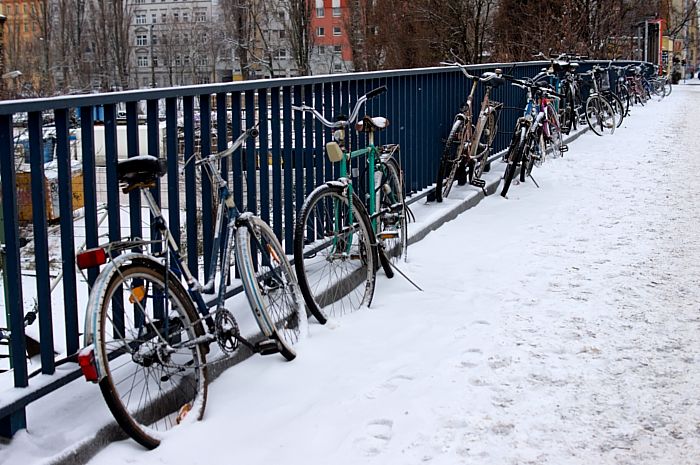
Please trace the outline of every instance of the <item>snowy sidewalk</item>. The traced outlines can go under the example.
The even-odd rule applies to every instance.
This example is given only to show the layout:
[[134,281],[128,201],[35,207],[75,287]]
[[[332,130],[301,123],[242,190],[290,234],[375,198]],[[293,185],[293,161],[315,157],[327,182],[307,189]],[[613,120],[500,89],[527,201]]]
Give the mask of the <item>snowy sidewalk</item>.
[[[92,464],[144,463],[195,464],[221,463],[326,465],[359,464],[582,464],[697,464],[700,453],[700,192],[696,186],[700,165],[700,86],[676,86],[668,99],[632,109],[633,116],[611,137],[600,138],[588,133],[572,143],[564,159],[551,160],[534,172],[540,190],[531,181],[512,187],[507,200],[495,194],[411,247],[403,270],[426,290],[421,294],[400,278],[378,280],[373,307],[323,325],[311,325],[309,338],[300,345],[298,359],[287,364],[278,357],[255,357],[227,371],[211,385],[205,420],[174,432],[157,450],[148,453],[131,440],[113,444],[93,459]],[[8,446],[0,446],[0,463],[26,463],[42,459],[38,444],[52,440],[23,432]],[[96,387],[84,385],[93,392],[88,405],[100,419],[109,414]],[[55,440],[59,440],[62,414],[55,412]],[[448,208],[444,205],[425,205],[420,210]],[[466,196],[471,187],[454,191]]]

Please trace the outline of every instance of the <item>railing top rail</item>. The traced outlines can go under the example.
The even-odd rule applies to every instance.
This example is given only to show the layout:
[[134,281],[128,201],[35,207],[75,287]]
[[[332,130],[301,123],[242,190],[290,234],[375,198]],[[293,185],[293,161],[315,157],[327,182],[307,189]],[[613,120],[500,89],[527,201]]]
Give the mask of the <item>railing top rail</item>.
[[[155,100],[176,97],[209,95],[218,93],[239,92],[261,89],[301,85],[369,79],[374,79],[437,73],[445,73],[462,72],[456,68],[440,66],[434,67],[339,74],[253,80],[228,83],[205,84],[153,89],[143,89],[112,92],[14,100],[0,102],[0,115],[8,115],[21,112],[28,112],[81,107],[149,100]],[[490,67],[546,65],[549,61],[532,61],[530,62],[504,63],[491,63],[468,65],[468,69],[490,68]]]

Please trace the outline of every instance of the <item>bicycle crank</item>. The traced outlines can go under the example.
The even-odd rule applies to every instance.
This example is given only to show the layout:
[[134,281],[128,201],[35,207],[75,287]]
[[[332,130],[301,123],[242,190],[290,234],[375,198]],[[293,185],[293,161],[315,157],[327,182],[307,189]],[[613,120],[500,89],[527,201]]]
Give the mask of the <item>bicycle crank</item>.
[[235,351],[239,346],[239,329],[236,321],[232,314],[228,310],[220,309],[216,312],[215,323],[216,330],[215,332],[218,345],[225,354],[229,354]]

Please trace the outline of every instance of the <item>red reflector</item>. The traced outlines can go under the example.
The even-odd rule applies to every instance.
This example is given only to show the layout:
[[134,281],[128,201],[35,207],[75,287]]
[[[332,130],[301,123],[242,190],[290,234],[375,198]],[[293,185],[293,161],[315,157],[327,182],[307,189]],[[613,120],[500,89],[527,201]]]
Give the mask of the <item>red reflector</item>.
[[76,256],[76,262],[79,269],[85,269],[94,267],[102,265],[106,263],[107,259],[104,249],[100,248],[95,248],[84,251]]
[[95,365],[94,350],[93,345],[83,348],[78,355],[78,362],[82,372],[86,380],[87,381],[95,383],[98,381],[97,370]]

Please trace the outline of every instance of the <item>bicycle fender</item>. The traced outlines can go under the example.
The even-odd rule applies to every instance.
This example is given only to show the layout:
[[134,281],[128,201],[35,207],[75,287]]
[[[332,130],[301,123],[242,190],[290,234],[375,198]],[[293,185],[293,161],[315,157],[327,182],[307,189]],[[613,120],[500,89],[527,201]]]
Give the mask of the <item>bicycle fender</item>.
[[[101,271],[92,287],[85,313],[84,330],[84,347],[94,344],[95,348],[100,347],[102,342],[99,338],[100,310],[105,297],[106,289],[112,278],[121,266],[129,263],[138,262],[143,264],[144,266],[162,270],[163,266],[159,261],[154,258],[141,253],[132,252],[121,255],[108,262]],[[101,357],[96,357],[94,362],[97,373],[97,381],[100,382],[106,375],[105,369],[101,365]]]

